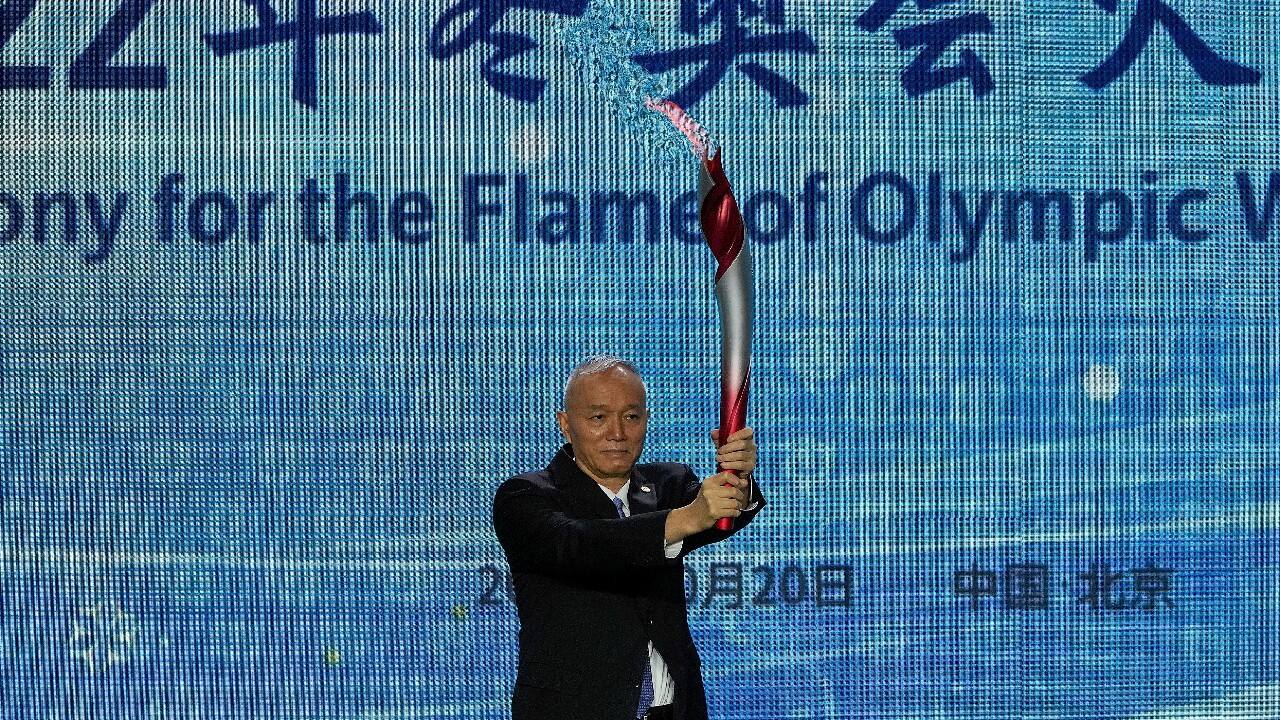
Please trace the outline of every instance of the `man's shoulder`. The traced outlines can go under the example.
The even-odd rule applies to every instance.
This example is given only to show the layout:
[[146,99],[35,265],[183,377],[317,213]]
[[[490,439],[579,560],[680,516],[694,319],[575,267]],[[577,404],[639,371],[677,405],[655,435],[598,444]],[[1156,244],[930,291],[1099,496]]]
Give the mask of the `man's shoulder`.
[[519,474],[511,477],[502,482],[497,489],[496,494],[500,496],[506,494],[522,491],[555,491],[556,486],[549,471],[544,469]]
[[[494,497],[495,501],[504,498],[523,495],[559,495],[565,489],[557,484],[549,469],[543,469],[523,473],[509,477],[497,487]],[[689,478],[697,478],[690,467],[681,463],[671,462],[653,462],[634,465],[634,472],[645,482],[663,487],[674,486],[683,487]]]

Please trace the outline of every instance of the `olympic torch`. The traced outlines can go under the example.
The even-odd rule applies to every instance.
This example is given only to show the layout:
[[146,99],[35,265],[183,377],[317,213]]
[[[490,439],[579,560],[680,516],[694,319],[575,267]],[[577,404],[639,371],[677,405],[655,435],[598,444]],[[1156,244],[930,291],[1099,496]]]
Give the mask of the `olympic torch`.
[[[744,224],[729,183],[722,169],[720,146],[707,131],[667,97],[667,83],[635,63],[633,58],[658,51],[650,26],[606,2],[591,2],[581,16],[566,25],[560,34],[565,46],[586,76],[602,91],[603,98],[635,135],[652,148],[675,149],[669,127],[655,116],[640,109],[641,105],[666,117],[687,139],[699,162],[700,226],[717,262],[715,285],[722,328],[721,367],[720,438],[722,446],[728,437],[745,426],[749,384],[751,329],[753,313],[751,259],[745,241]],[[726,532],[733,528],[732,518],[722,518],[715,527]],[[736,472],[718,466],[718,472]]]
[[[744,223],[721,163],[721,152],[718,147],[715,155],[705,159],[700,170],[700,222],[702,231],[717,261],[715,284],[722,329],[721,354],[720,438],[722,445],[732,434],[745,427],[749,388],[752,320],[753,314],[751,256],[745,241]],[[721,531],[732,530],[733,518],[726,517],[718,520],[716,526]]]
[[[717,145],[712,155],[709,134],[673,102],[667,100],[650,101],[645,105],[663,114],[687,137],[701,162],[699,170],[700,220],[701,229],[717,262],[715,285],[721,323],[721,369],[719,426],[721,445],[731,435],[745,426],[749,390],[752,323],[753,315],[751,257],[745,241],[744,223],[722,165],[722,149]],[[716,526],[720,531],[730,531],[733,525],[732,517],[718,519]],[[734,470],[718,466],[717,471],[737,474]]]

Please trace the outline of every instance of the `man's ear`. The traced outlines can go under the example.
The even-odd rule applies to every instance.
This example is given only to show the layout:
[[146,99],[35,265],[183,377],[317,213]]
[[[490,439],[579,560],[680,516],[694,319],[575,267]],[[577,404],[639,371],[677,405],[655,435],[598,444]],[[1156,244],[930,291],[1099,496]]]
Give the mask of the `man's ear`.
[[570,442],[568,428],[567,414],[563,411],[556,411],[556,420],[562,436],[566,442]]

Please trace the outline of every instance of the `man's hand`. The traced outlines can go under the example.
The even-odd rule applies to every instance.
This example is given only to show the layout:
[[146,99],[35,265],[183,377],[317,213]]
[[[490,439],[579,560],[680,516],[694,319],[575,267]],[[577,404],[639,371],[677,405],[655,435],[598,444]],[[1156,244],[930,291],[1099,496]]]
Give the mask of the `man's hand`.
[[744,427],[730,436],[722,448],[720,444],[720,434],[719,429],[711,429],[711,437],[713,444],[717,449],[716,460],[718,465],[723,469],[730,469],[737,470],[741,474],[750,475],[756,466],[757,452],[752,428]]
[[743,488],[747,487],[749,481],[728,473],[718,473],[705,479],[702,483],[697,497],[690,503],[669,513],[664,540],[668,544],[710,528],[722,517],[735,517],[741,514],[745,498]]
[[717,449],[716,461],[720,467],[737,471],[739,476],[724,472],[706,478],[702,483],[697,497],[689,504],[671,511],[666,525],[665,542],[672,543],[712,527],[718,519],[725,517],[738,517],[746,501],[745,489],[751,487],[749,476],[756,466],[757,452],[752,428],[745,427],[731,435],[723,448],[719,444],[720,434],[718,429],[711,430],[711,439]]

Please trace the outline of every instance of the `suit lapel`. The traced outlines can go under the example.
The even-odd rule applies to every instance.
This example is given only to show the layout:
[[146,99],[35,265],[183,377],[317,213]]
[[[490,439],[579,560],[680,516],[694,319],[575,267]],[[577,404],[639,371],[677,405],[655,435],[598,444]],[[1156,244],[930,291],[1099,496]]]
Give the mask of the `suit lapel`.
[[636,466],[632,473],[628,495],[629,510],[632,515],[649,512],[658,510],[657,485],[644,476]]
[[[616,508],[596,482],[584,473],[573,459],[571,446],[565,444],[553,459],[548,468],[557,486],[565,490],[590,511],[590,517],[608,519],[617,517]],[[627,497],[630,515],[657,511],[659,507],[658,494],[658,485],[643,474],[638,465],[633,470]]]

